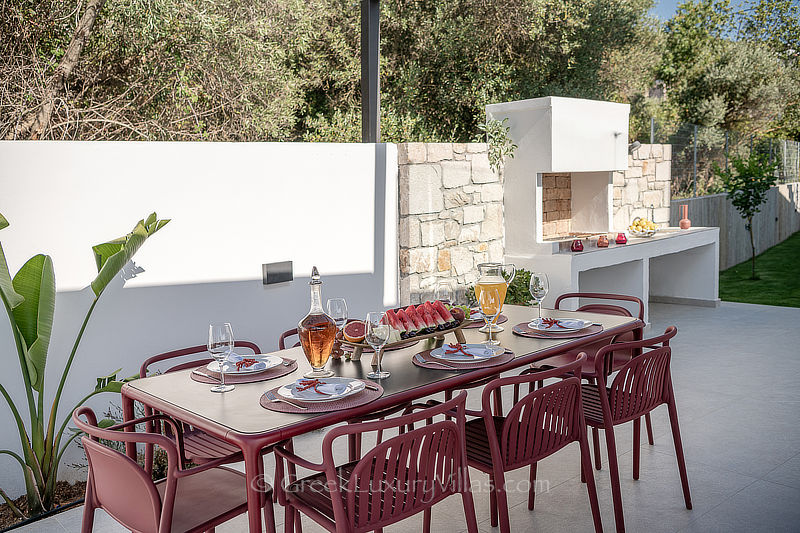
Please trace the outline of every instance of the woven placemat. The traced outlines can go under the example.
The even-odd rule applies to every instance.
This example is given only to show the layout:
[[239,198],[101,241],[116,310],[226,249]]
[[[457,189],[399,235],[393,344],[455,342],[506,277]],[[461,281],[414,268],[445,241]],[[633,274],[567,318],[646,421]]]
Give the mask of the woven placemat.
[[528,322],[515,325],[512,329],[513,333],[525,337],[545,339],[571,339],[585,337],[601,332],[604,328],[599,325],[593,325],[581,330],[574,332],[542,332],[529,327]]
[[[465,329],[473,329],[482,327],[485,325],[485,321],[482,317],[481,319],[476,320],[469,324],[463,327]],[[504,323],[508,321],[508,317],[501,313],[495,322],[496,326],[497,325]]]
[[412,359],[413,364],[422,368],[451,371],[468,370],[491,367],[501,365],[513,360],[515,356],[513,352],[507,351],[494,357],[483,359],[474,363],[455,363],[445,362],[430,355],[431,350],[427,350],[419,353],[424,362],[420,362],[415,355]]
[[[283,364],[267,369],[262,372],[238,375],[225,374],[225,384],[240,384],[257,382],[269,380],[286,375],[296,370],[298,366],[295,360],[287,358],[282,358],[286,362],[291,362],[288,366]],[[211,384],[220,384],[220,373],[207,370],[204,366],[197,369],[202,372],[217,379],[213,379],[193,372],[189,375],[191,375],[192,380],[202,383]]]
[[335,400],[326,402],[308,402],[300,400],[291,400],[292,402],[307,408],[302,409],[288,403],[279,401],[274,403],[267,398],[267,393],[272,392],[277,398],[281,398],[277,391],[279,387],[273,388],[261,396],[260,402],[261,406],[269,410],[278,412],[287,413],[302,414],[328,412],[356,407],[369,403],[381,397],[384,391],[383,387],[379,384],[368,380],[362,380],[368,385],[376,387],[377,390],[367,388],[357,393],[339,400]]

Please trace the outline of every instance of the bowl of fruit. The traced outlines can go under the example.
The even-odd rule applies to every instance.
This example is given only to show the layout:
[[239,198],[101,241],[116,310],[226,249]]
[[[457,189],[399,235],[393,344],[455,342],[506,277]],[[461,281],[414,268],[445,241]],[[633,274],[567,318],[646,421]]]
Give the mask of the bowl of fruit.
[[635,237],[652,237],[656,233],[658,228],[655,223],[646,218],[636,217],[629,226],[628,229],[629,233]]

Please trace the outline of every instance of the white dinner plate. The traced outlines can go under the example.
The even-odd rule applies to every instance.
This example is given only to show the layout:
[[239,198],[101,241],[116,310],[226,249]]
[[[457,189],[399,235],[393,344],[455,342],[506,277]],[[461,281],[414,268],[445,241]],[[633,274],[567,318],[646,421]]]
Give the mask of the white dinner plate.
[[528,324],[529,327],[536,330],[544,332],[560,332],[564,333],[569,332],[576,332],[592,325],[592,322],[578,319],[573,319],[563,318],[555,319],[555,323],[550,323],[548,318],[537,319],[537,318]]
[[[254,355],[242,355],[243,359],[255,359],[256,361],[265,363],[267,367],[254,369],[251,367],[241,367],[241,369],[237,370],[235,363],[226,363],[225,375],[242,375],[263,372],[269,369],[277,366],[283,363],[283,359],[277,356],[262,354],[256,354]],[[219,364],[215,361],[213,361],[206,366],[208,371],[219,373]]]
[[320,379],[323,383],[332,385],[341,384],[346,386],[342,392],[333,394],[322,394],[317,392],[313,389],[308,389],[301,391],[296,390],[298,381],[280,387],[277,391],[280,396],[292,400],[297,400],[311,402],[321,402],[337,400],[357,393],[365,389],[365,385],[363,381],[356,379],[337,377]]
[[503,353],[505,349],[499,346],[488,347],[483,344],[463,344],[461,345],[469,355],[465,355],[459,352],[452,354],[445,353],[453,348],[448,344],[444,344],[442,347],[434,349],[429,353],[432,357],[453,362],[457,362],[470,363],[491,358]]

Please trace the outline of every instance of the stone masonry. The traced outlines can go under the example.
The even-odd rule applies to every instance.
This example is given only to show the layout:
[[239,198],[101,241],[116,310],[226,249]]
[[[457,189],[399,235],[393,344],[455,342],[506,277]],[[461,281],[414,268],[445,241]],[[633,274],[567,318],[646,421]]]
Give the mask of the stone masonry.
[[546,173],[542,175],[543,205],[543,234],[544,238],[567,235],[572,231],[571,222],[572,217],[571,210],[571,175],[567,173]]
[[650,218],[660,227],[669,226],[671,191],[670,193],[672,145],[650,144],[643,144],[629,156],[628,171],[613,172],[613,199],[614,229],[623,232],[635,217]]
[[488,145],[481,143],[405,143],[398,146],[399,180],[399,252],[400,302],[405,305],[432,297],[438,279],[450,279],[461,291],[478,279],[477,264],[489,261],[502,261],[504,255],[503,178],[489,168]]

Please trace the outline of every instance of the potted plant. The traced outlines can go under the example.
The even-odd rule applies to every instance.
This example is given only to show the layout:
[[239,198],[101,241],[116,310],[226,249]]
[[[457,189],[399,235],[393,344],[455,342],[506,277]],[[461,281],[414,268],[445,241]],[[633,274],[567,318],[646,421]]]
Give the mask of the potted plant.
[[[45,370],[54,316],[56,295],[55,278],[52,259],[45,254],[37,254],[26,262],[12,278],[0,244],[0,296],[10,324],[25,393],[24,404],[13,399],[1,382],[0,391],[14,419],[20,442],[21,454],[8,450],[0,450],[0,455],[9,456],[20,465],[25,480],[27,509],[31,516],[50,510],[54,503],[54,496],[60,460],[67,447],[80,433],[64,436],[72,411],[94,395],[104,392],[119,392],[123,382],[117,378],[118,370],[97,379],[97,386],[59,419],[59,407],[65,385],[83,335],[90,318],[104,290],[111,281],[131,259],[147,238],[163,227],[170,220],[159,220],[154,212],[147,218],[139,221],[128,235],[93,247],[98,273],[91,283],[94,298],[85,316],[61,375],[54,397],[49,401],[45,394]],[[25,518],[24,514],[1,488],[0,496],[18,517]],[[0,213],[0,231],[8,226],[8,221]],[[27,424],[23,417],[26,409],[28,419]]]

